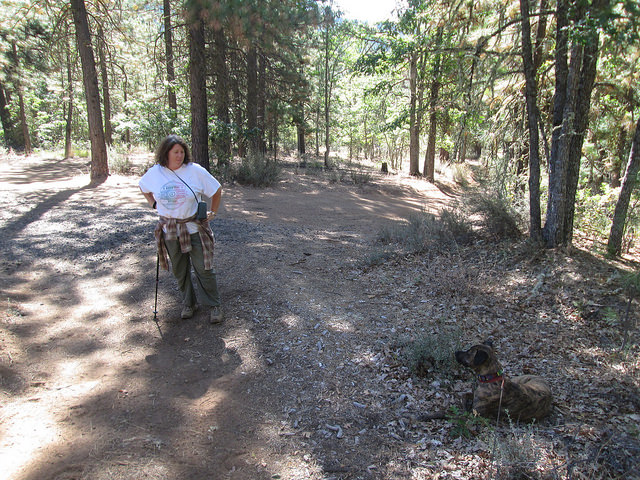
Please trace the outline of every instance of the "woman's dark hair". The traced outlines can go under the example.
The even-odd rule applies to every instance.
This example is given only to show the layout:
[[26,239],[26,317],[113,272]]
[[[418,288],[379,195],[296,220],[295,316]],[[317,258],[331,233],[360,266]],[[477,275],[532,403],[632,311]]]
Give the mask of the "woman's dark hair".
[[183,164],[187,164],[191,161],[191,157],[189,149],[185,141],[180,137],[176,135],[172,134],[164,139],[160,144],[157,150],[155,155],[156,163],[162,166],[167,167],[168,159],[168,153],[176,144],[180,145],[184,149],[185,155],[183,162]]

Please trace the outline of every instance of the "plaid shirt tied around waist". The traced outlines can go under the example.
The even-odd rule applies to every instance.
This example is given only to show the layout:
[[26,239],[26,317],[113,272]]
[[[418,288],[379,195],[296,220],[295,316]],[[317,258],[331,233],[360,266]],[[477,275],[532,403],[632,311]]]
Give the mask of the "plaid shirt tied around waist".
[[[154,232],[156,240],[160,264],[164,270],[169,270],[169,259],[164,240],[178,240],[181,248],[182,253],[189,253],[192,249],[190,235],[187,228],[186,223],[193,222],[197,225],[200,238],[203,250],[204,264],[205,270],[213,270],[214,244],[214,236],[207,219],[197,220],[195,215],[185,219],[179,219],[160,216]],[[166,225],[166,232],[163,230]]]

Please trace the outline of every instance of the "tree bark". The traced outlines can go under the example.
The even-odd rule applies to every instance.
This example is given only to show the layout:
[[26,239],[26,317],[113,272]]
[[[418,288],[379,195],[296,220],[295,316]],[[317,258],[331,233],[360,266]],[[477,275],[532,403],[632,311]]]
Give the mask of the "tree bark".
[[165,51],[166,61],[167,83],[168,106],[176,113],[177,108],[177,102],[175,90],[175,74],[173,52],[171,13],[171,4],[170,0],[163,0],[163,17],[164,29]]
[[413,52],[410,55],[409,75],[410,91],[410,109],[409,132],[410,139],[409,152],[410,157],[409,174],[415,176],[419,176],[419,135],[417,117],[417,54]]
[[439,50],[442,42],[443,28],[441,25],[437,30],[435,47],[437,50],[432,75],[432,81],[430,89],[429,108],[429,128],[426,153],[423,171],[424,176],[427,181],[433,183],[435,180],[435,150],[437,131],[437,113],[436,108],[439,95],[439,89],[441,84],[440,79],[440,71],[441,55]]
[[105,141],[108,146],[112,145],[111,105],[107,60],[105,52],[105,41],[103,29],[99,26],[98,31],[98,55],[100,67],[101,80],[102,84],[103,101],[104,129]]
[[91,169],[90,178],[92,183],[101,183],[109,176],[108,160],[101,113],[97,74],[86,10],[84,0],[71,0],[71,5],[75,26],[77,43],[82,65],[84,90],[87,103],[87,109],[90,139],[91,143]]
[[582,66],[580,74],[575,111],[575,135],[571,136],[569,147],[569,161],[567,173],[567,196],[565,212],[563,235],[560,240],[564,246],[572,242],[575,211],[575,205],[582,154],[582,149],[589,124],[589,114],[591,107],[591,96],[595,82],[599,49],[599,35],[596,30],[584,46]]
[[64,104],[65,112],[65,146],[64,150],[65,159],[72,158],[72,139],[71,139],[73,120],[73,84],[72,65],[70,55],[71,57],[69,46],[67,41],[67,53],[66,51],[67,67],[66,92],[67,99]]
[[[324,56],[324,106],[325,140],[324,164],[327,169],[330,165],[329,157],[330,151],[330,102],[331,98],[330,85],[329,58],[330,52],[330,27],[329,20],[325,17],[326,26],[324,34],[325,34],[325,40],[324,45],[325,49]],[[328,15],[328,11],[325,9],[325,15]]]
[[237,155],[242,158],[244,158],[246,149],[246,141],[245,137],[242,133],[244,130],[245,120],[242,105],[242,97],[237,78],[231,77],[233,96],[233,101],[234,109],[233,107],[234,122],[238,133],[237,137],[238,141],[237,148]]
[[227,44],[223,28],[214,29],[213,35],[215,44],[214,55],[214,64],[216,80],[215,97],[215,109],[217,120],[220,124],[215,139],[215,151],[217,159],[217,164],[220,166],[229,164],[231,157],[231,147],[229,107],[229,82],[227,65],[226,60]]
[[267,148],[266,150],[265,132],[267,131],[266,124],[267,126],[266,111],[267,94],[266,87],[266,59],[264,54],[259,53],[258,58],[258,102],[257,117],[258,137],[257,144],[261,153],[265,155]]
[[610,186],[613,188],[617,188],[621,186],[621,172],[625,147],[627,140],[627,131],[624,126],[620,126],[619,129],[617,147],[614,155],[613,162],[610,172],[611,177],[610,182]]
[[13,41],[12,46],[12,54],[15,65],[15,75],[14,82],[18,98],[19,111],[20,131],[22,137],[22,141],[24,149],[24,153],[28,155],[32,152],[32,146],[31,144],[24,103],[24,98],[22,84],[20,80],[21,75],[20,70],[16,44]]
[[191,121],[192,149],[193,159],[207,170],[210,169],[208,146],[208,125],[206,83],[205,29],[204,25],[197,12],[192,12],[193,14],[188,26],[189,48],[189,60]]
[[299,156],[303,158],[306,153],[306,133],[304,119],[304,104],[301,100],[296,112],[295,120],[294,118],[297,134],[297,148]]
[[635,188],[637,183],[637,177],[640,170],[640,118],[636,125],[631,150],[624,177],[623,177],[621,190],[616,205],[612,224],[608,241],[607,250],[610,256],[617,256],[621,254],[622,241],[631,194]]
[[528,0],[520,0],[520,5],[522,20],[522,53],[525,78],[525,92],[528,128],[529,134],[529,189],[530,211],[530,238],[537,242],[542,239],[540,196],[540,164],[537,104],[536,68],[533,56],[531,41],[531,33]]
[[259,150],[259,138],[257,133],[258,123],[258,70],[257,51],[255,46],[251,45],[247,53],[247,106],[246,110],[247,114],[247,133],[249,137],[248,145],[249,147],[249,154],[256,155]]
[[19,147],[19,143],[15,140],[15,126],[10,114],[8,102],[5,92],[5,88],[0,80],[0,121],[2,124],[4,135],[5,143],[9,148],[16,149]]

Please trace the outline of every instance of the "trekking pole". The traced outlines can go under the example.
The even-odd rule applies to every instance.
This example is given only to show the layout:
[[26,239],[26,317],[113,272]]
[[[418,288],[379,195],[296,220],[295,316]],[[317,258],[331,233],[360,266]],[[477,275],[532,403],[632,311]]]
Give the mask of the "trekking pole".
[[158,321],[157,314],[158,287],[159,279],[159,254],[158,252],[157,257],[156,273],[155,288],[155,292],[154,315],[154,321],[157,327],[160,334],[161,338],[163,338],[163,335]]

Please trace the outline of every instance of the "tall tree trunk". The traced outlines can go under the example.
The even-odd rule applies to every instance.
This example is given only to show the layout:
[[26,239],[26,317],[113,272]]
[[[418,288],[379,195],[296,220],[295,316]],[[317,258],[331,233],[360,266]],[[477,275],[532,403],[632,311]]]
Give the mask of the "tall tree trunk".
[[330,26],[328,20],[326,23],[324,45],[325,49],[324,56],[324,117],[325,137],[325,141],[324,164],[326,168],[330,167],[329,154],[330,156],[330,104],[331,96],[330,87],[331,81],[329,69],[330,43]]
[[621,179],[620,179],[625,147],[627,140],[627,131],[624,126],[620,126],[619,129],[617,146],[610,172],[611,179],[610,180],[610,185],[613,189],[621,186]]
[[320,137],[320,120],[321,116],[320,109],[320,103],[318,102],[315,113],[316,122],[315,135],[315,157],[319,159]]
[[67,100],[64,104],[65,112],[65,146],[64,151],[65,159],[72,158],[72,139],[71,139],[73,120],[73,74],[70,49],[67,41],[67,50],[66,55],[67,65],[66,92]]
[[559,129],[559,133],[555,138],[555,143],[552,143],[552,150],[550,162],[549,195],[546,220],[543,232],[544,239],[548,247],[563,245],[567,227],[565,223],[568,206],[568,177],[571,149],[571,139],[576,133],[576,109],[578,90],[579,73],[581,69],[583,54],[583,47],[575,44],[572,48],[571,63],[568,69],[566,98],[563,113],[563,118]]
[[210,167],[208,148],[208,121],[206,85],[205,27],[198,11],[194,11],[188,24],[189,49],[189,67],[192,147],[193,159],[208,171]]
[[610,256],[615,256],[620,255],[621,251],[623,234],[631,195],[636,186],[638,173],[640,170],[640,118],[636,125],[631,150],[628,161],[625,174],[623,178],[621,191],[615,208],[613,220],[608,241],[607,250]]
[[303,158],[306,153],[306,132],[304,118],[304,103],[300,100],[296,113],[294,121],[295,121],[297,136],[297,147],[298,155]]
[[10,114],[8,101],[5,93],[5,89],[3,84],[0,79],[0,121],[2,124],[6,146],[13,149],[17,149],[19,145],[15,138],[15,126]]
[[430,89],[429,106],[429,130],[423,171],[426,181],[433,183],[435,180],[435,150],[437,131],[437,113],[436,108],[439,95],[440,81],[440,70],[441,58],[440,49],[442,41],[443,27],[439,26],[437,31],[436,38],[436,43],[435,47],[437,51],[432,74],[432,81]]
[[266,60],[263,53],[259,53],[258,58],[258,106],[257,115],[258,139],[258,145],[261,153],[266,154],[266,145],[265,134],[267,130],[266,125],[267,125],[266,112],[267,93],[266,88]]
[[246,110],[247,114],[247,127],[249,138],[249,155],[256,155],[259,151],[259,138],[257,130],[258,126],[258,68],[257,51],[255,46],[251,45],[247,53],[247,106]]
[[22,83],[20,80],[21,76],[19,61],[16,44],[13,41],[12,46],[12,53],[15,64],[15,77],[14,82],[18,98],[19,111],[20,131],[21,132],[25,155],[31,154],[32,149],[26,116]]
[[520,0],[520,5],[522,20],[522,54],[525,79],[525,92],[528,128],[529,134],[529,189],[530,211],[530,238],[538,243],[542,239],[540,196],[540,161],[537,104],[537,92],[535,63],[533,58],[528,0]]
[[543,234],[546,245],[552,247],[558,244],[557,233],[561,226],[559,220],[563,217],[559,214],[560,202],[565,192],[563,182],[566,174],[562,171],[565,159],[559,153],[561,143],[563,139],[561,135],[565,106],[567,102],[568,64],[568,0],[558,0],[557,6],[556,23],[555,82],[555,90],[552,117],[552,128],[551,151],[549,161],[549,196],[547,204],[547,212]]
[[229,164],[231,159],[231,146],[229,108],[229,82],[226,58],[227,44],[223,28],[214,28],[213,36],[215,45],[214,54],[214,64],[216,80],[215,99],[215,111],[217,120],[220,124],[215,139],[215,151],[218,165],[221,166]]
[[409,175],[419,176],[419,134],[417,116],[417,54],[413,52],[410,55],[409,77],[410,89],[410,109],[409,132],[410,137],[409,154],[410,161],[409,170]]
[[97,74],[91,39],[84,0],[71,0],[71,6],[73,14],[78,48],[82,64],[84,89],[86,98],[90,140],[91,140],[91,172],[90,177],[92,183],[99,183],[105,181],[109,174],[108,160],[101,113]]
[[[545,12],[547,8],[548,0],[541,0],[539,10],[538,22],[535,45],[533,53],[533,70],[537,73],[542,64],[544,54],[543,47],[546,35],[547,19]],[[521,10],[522,12],[522,5]]]
[[589,123],[589,114],[591,107],[591,96],[595,82],[599,49],[599,34],[594,30],[584,48],[582,65],[578,87],[574,124],[575,134],[570,138],[569,153],[569,161],[567,173],[567,197],[564,222],[565,226],[561,240],[564,246],[572,242],[575,210],[575,205],[583,146]]
[[175,90],[175,76],[173,52],[171,13],[171,0],[163,0],[163,12],[164,34],[167,78],[167,88],[168,102],[169,106],[175,113],[177,109],[177,102]]
[[[569,67],[567,68],[568,37],[567,32],[569,7],[567,0],[559,0],[557,10],[556,67],[556,90],[554,103],[552,145],[550,158],[549,193],[546,222],[543,231],[543,238],[548,247],[570,244],[572,239],[575,202],[584,135],[588,126],[588,117],[591,101],[591,94],[595,80],[598,55],[599,37],[597,29],[592,27],[582,33],[583,37],[572,44]],[[590,5],[588,13],[593,16],[597,15],[606,7],[609,0],[596,0]],[[579,4],[574,10],[572,20],[577,23],[582,22],[586,15],[585,5]]]
[[108,146],[112,145],[111,105],[110,98],[108,71],[108,64],[105,52],[105,43],[104,32],[100,26],[98,29],[98,54],[100,69],[102,86],[103,100],[104,128],[105,141]]
[[237,136],[238,141],[237,148],[237,155],[242,158],[244,158],[246,149],[246,140],[243,134],[245,121],[243,112],[242,103],[243,105],[240,89],[237,78],[233,77],[231,78],[233,95],[233,101],[234,109],[233,107],[234,122],[236,126],[238,135]]

